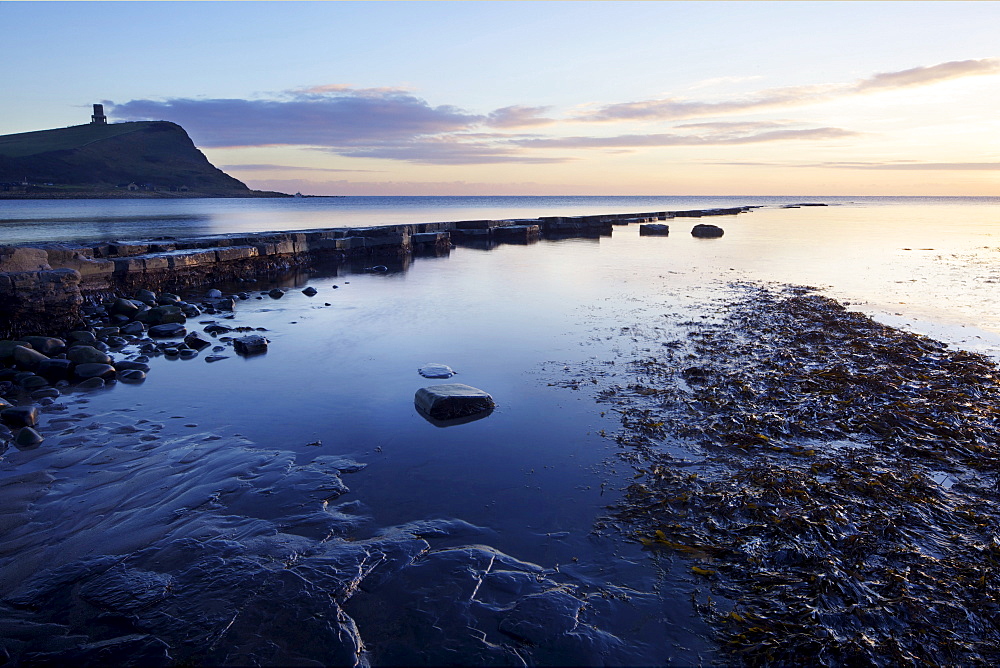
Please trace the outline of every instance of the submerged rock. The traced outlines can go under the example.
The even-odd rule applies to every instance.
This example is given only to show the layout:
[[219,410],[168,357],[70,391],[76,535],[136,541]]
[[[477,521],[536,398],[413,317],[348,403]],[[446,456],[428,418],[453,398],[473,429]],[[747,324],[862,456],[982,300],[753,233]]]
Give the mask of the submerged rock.
[[482,390],[461,383],[452,383],[420,388],[415,395],[415,404],[418,409],[435,420],[452,420],[466,417],[489,411],[495,407],[495,403],[491,395]]
[[449,378],[457,374],[451,367],[443,364],[431,363],[423,366],[418,371],[423,377],[430,378]]

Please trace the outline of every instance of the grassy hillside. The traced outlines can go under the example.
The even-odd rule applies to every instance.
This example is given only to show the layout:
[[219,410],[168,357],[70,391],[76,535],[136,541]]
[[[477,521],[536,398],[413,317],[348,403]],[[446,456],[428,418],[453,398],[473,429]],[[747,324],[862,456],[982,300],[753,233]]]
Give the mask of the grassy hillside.
[[87,144],[138,131],[148,126],[149,122],[130,122],[105,125],[97,125],[89,124],[58,129],[46,130],[0,136],[0,157],[19,158],[51,152],[80,149]]
[[180,191],[209,196],[248,196],[252,193],[246,185],[213,166],[178,124],[162,121],[146,121],[100,125],[87,125],[0,136],[0,183],[19,183],[23,181],[38,185],[35,190],[44,190],[44,184],[52,184],[55,188],[86,191],[123,191],[120,186],[133,183],[160,191]]

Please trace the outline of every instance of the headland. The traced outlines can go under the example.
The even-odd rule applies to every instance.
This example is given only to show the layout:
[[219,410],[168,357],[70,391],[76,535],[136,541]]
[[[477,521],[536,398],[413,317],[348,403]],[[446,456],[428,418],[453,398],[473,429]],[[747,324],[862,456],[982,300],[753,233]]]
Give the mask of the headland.
[[[212,165],[180,125],[165,121],[144,121],[107,124],[106,120],[83,125],[0,136],[0,199],[120,199],[250,197],[289,197],[283,193],[252,190],[245,184]],[[94,119],[105,118],[96,114],[96,104]]]

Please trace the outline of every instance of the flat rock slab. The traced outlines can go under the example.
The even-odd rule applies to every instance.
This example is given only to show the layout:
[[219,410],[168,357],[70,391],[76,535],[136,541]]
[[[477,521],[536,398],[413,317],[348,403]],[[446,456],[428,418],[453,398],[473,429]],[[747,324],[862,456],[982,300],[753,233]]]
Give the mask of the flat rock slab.
[[150,327],[148,331],[149,336],[153,338],[167,338],[180,337],[187,334],[186,328],[181,323],[165,323]]
[[455,375],[456,373],[452,368],[443,364],[431,363],[423,366],[417,371],[422,376],[428,378],[441,378],[439,379],[449,378]]
[[466,417],[489,411],[495,407],[495,403],[492,397],[484,391],[464,384],[454,383],[437,385],[421,388],[415,394],[415,405],[419,410],[435,420],[452,420]]
[[639,228],[639,232],[640,236],[669,236],[669,225],[663,224],[642,224]]

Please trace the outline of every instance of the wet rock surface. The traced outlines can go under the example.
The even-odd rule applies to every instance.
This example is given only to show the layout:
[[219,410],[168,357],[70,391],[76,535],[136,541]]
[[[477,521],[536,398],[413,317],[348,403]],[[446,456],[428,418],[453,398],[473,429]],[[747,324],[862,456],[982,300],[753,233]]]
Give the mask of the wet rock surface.
[[699,238],[718,238],[724,236],[724,230],[719,226],[708,224],[698,224],[693,227],[691,232],[692,236]]
[[457,373],[452,368],[446,365],[437,363],[429,363],[419,368],[418,373],[422,376],[426,378],[445,379],[453,376]]
[[484,391],[461,383],[450,383],[437,385],[421,388],[416,392],[414,401],[417,408],[424,413],[434,419],[443,421],[459,419],[483,413],[494,408],[495,404],[493,398]]

